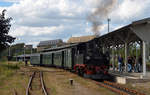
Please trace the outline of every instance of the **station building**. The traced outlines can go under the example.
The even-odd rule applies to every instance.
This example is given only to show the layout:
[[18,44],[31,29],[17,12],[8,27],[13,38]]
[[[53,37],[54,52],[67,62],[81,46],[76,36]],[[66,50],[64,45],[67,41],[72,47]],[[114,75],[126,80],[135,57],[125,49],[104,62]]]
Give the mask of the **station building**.
[[97,36],[93,35],[88,35],[90,36],[84,36],[78,37],[74,37],[68,38],[70,39],[66,42],[69,43],[71,43],[69,44],[74,43],[86,42],[95,38]]
[[45,49],[50,48],[54,48],[55,47],[64,45],[64,42],[60,39],[55,39],[57,40],[53,40],[41,41],[40,42],[37,47],[37,52],[39,52]]
[[[101,36],[98,38],[100,43],[101,43],[103,47],[103,51],[109,51],[111,55],[111,60],[113,67],[114,71],[115,65],[115,60],[116,54],[119,55],[119,50],[122,49],[123,51],[124,60],[125,68],[124,72],[127,72],[128,56],[132,56],[131,54],[132,52],[132,48],[129,47],[134,45],[136,49],[137,50],[138,49],[140,50],[140,54],[142,57],[142,76],[146,76],[147,74],[147,67],[150,63],[148,59],[149,59],[149,52],[150,46],[149,48],[150,40],[150,18],[145,18],[147,19],[144,19],[132,22],[132,23],[126,26],[122,27],[119,29],[113,31]],[[136,55],[134,55],[135,56],[139,56],[137,52],[137,51],[136,51]]]

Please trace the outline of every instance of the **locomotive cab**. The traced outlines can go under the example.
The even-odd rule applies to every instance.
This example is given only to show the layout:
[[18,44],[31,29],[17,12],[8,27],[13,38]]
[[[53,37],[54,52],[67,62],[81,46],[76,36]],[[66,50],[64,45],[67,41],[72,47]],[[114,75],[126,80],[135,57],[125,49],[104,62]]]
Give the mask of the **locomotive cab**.
[[[106,55],[102,53],[102,49],[99,47],[98,47],[97,43],[94,42],[96,41],[92,42],[94,41],[87,43],[83,45],[82,44],[82,48],[80,47],[79,49],[80,53],[85,53],[83,54],[84,56],[84,60],[83,64],[77,64],[74,66],[74,70],[77,71],[75,72],[82,76],[94,79],[101,79],[105,78],[105,75],[108,75],[109,64],[109,60]],[[85,47],[83,51],[83,46]]]

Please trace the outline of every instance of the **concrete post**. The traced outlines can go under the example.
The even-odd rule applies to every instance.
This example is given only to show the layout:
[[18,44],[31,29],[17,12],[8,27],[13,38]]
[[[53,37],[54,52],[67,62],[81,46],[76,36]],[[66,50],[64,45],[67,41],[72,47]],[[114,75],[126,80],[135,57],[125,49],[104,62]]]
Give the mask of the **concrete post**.
[[[136,46],[136,63],[138,62],[138,50],[137,50],[137,46]],[[137,45],[137,44],[136,44]]]
[[125,58],[124,62],[125,66],[125,72],[127,72],[127,68],[128,58],[127,60],[128,54],[128,44],[129,43],[125,42]]
[[146,46],[146,62],[149,62],[149,43],[147,43]]
[[143,40],[143,76],[146,76],[146,44]]
[[144,42],[140,41],[140,55],[143,56],[143,43]]
[[[143,60],[143,41],[140,41],[140,55],[142,58]],[[144,65],[142,65],[140,69],[141,69],[142,73],[143,76],[143,67],[142,66]],[[141,62],[143,63],[143,61]]]
[[115,66],[114,53],[114,47],[112,47],[112,62],[113,72],[115,70]]

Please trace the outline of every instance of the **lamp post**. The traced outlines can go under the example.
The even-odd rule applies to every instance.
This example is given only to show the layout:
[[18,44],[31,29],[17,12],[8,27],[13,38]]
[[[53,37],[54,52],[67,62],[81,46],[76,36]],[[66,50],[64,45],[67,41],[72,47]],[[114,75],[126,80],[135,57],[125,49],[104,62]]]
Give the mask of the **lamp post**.
[[9,68],[9,62],[11,58],[10,55],[11,57],[11,43],[8,49],[8,58],[7,56],[8,62],[8,70]]
[[108,34],[110,30],[109,31],[110,26],[109,25],[111,23],[109,23],[111,20],[109,17],[107,20],[108,22]]
[[[18,56],[18,50],[15,50],[16,60],[17,62],[18,60],[17,61]],[[16,37],[16,41],[20,40],[19,37]]]

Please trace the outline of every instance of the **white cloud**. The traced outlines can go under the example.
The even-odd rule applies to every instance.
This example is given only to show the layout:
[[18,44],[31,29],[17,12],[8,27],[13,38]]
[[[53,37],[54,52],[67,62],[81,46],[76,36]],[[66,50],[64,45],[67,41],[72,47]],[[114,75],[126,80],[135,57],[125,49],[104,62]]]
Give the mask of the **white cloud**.
[[[21,37],[20,41],[28,43],[28,42],[36,44],[37,42],[41,40],[45,40],[59,38],[65,39],[72,35],[75,36],[93,34],[91,31],[92,31],[92,29],[91,24],[86,25],[86,21],[87,17],[95,8],[97,4],[97,1],[103,1],[101,0],[4,0],[2,1],[13,2],[12,6],[6,7],[0,7],[0,11],[4,9],[7,9],[7,15],[13,18],[13,22],[10,34],[14,36]],[[111,25],[114,26],[122,26],[123,24],[122,20],[127,20],[125,21],[132,22],[130,21],[138,16],[140,17],[144,10],[148,8],[150,4],[150,0],[120,0],[120,1],[110,16],[112,19],[111,24],[117,24],[113,22],[117,22],[118,25]],[[101,34],[103,34],[107,32],[107,23],[102,26]],[[150,13],[148,13],[144,15],[148,15]],[[33,39],[31,39],[27,38],[29,37]],[[117,29],[115,28],[113,27],[113,29]],[[44,36],[46,35],[47,37]]]
[[79,3],[73,3],[72,1],[68,0],[35,0],[37,1],[33,0],[24,0],[17,4],[12,5],[14,6],[9,7],[9,10],[8,10],[12,16],[16,16],[19,17],[17,16],[28,17],[44,17],[46,16],[50,18],[53,17],[57,17],[61,16],[70,17],[78,15],[78,13],[83,13],[83,12],[85,8],[80,5],[77,4]]
[[62,26],[55,27],[57,26],[49,27],[31,27],[19,26],[19,27],[13,30],[11,30],[10,35],[15,36],[24,36],[25,35],[26,36],[31,35],[29,36],[34,36],[45,35],[56,34],[64,30],[64,27]]
[[7,7],[0,7],[0,13],[5,9],[7,9]]
[[[22,41],[28,42],[30,40],[25,37],[26,36],[35,37],[39,40],[49,39],[47,37],[45,38],[41,36],[46,35],[51,35],[55,36],[52,38],[59,37],[56,35],[60,35],[60,34],[63,30],[63,34],[61,35],[67,35],[64,30],[69,25],[71,25],[70,28],[73,28],[74,25],[76,25],[80,24],[83,19],[87,19],[84,17],[79,16],[82,15],[83,15],[84,12],[83,12],[85,8],[80,5],[78,5],[78,2],[75,2],[75,3],[69,0],[28,0],[20,0],[19,3],[15,3],[7,9],[8,11],[8,15],[13,18],[13,23],[10,34],[13,36],[15,36],[20,37]],[[31,42],[35,42],[35,40],[31,39],[34,40]],[[70,32],[71,34],[71,31]],[[37,40],[36,41],[37,43]]]
[[24,29],[25,31],[24,27],[17,27],[19,28],[13,29],[11,27],[11,32],[10,30],[9,34],[15,37],[20,36],[26,35],[25,34],[25,33]]
[[85,32],[90,33],[92,32],[92,27],[87,27],[85,30]]
[[137,17],[137,16],[141,15],[144,10],[149,7],[150,3],[150,0],[123,0],[122,2],[118,4],[118,8],[117,6],[116,9],[112,12],[111,17],[117,19],[126,20]]

